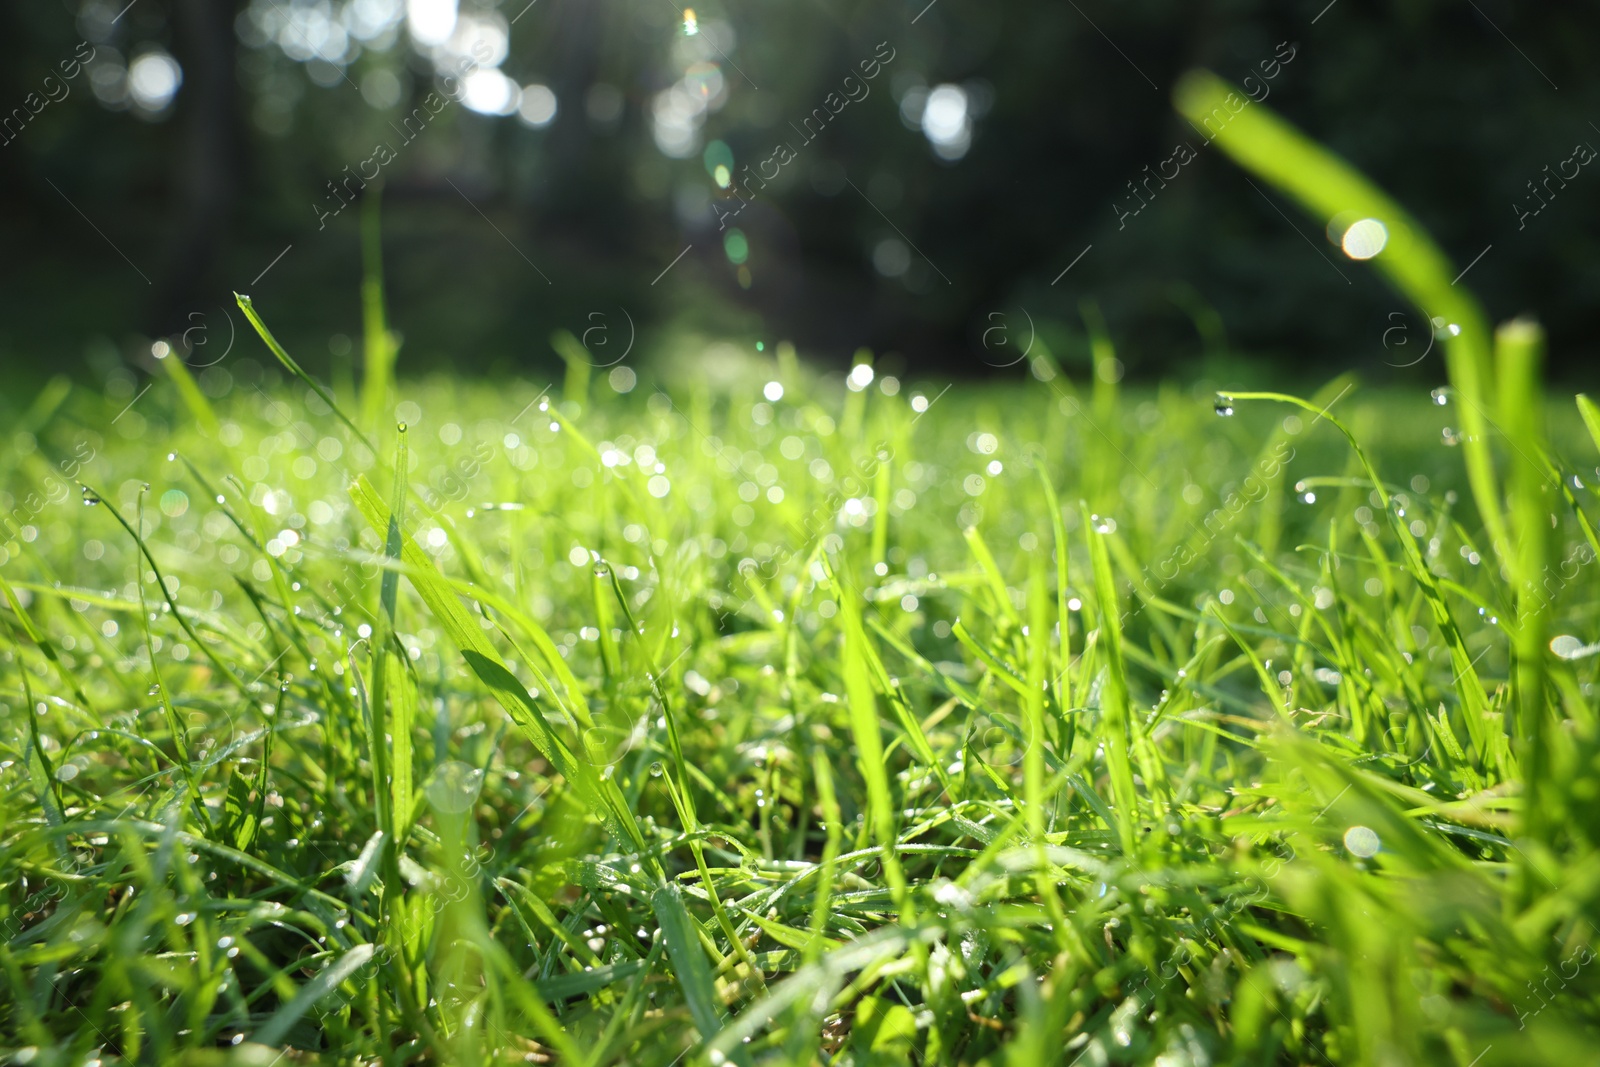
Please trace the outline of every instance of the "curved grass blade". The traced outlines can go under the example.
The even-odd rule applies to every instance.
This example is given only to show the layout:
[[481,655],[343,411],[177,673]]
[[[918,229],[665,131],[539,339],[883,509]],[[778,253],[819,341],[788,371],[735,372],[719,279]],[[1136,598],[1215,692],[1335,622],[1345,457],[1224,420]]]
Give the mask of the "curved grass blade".
[[[1318,144],[1262,104],[1251,102],[1246,106],[1233,86],[1206,70],[1185,74],[1174,90],[1174,105],[1185,118],[1234,160],[1300,202],[1324,225],[1370,218],[1380,221],[1387,229],[1388,243],[1371,261],[1428,318],[1442,316],[1450,327],[1444,342],[1451,382],[1461,402],[1465,457],[1474,498],[1498,553],[1510,552],[1509,532],[1500,502],[1488,440],[1491,335],[1483,312],[1467,290],[1454,286],[1457,278],[1449,261],[1414,218],[1346,162]],[[1219,129],[1212,135],[1209,124],[1220,117]]]
[[1378,495],[1381,507],[1400,546],[1406,569],[1417,583],[1427,600],[1434,621],[1449,648],[1455,676],[1455,684],[1468,730],[1481,758],[1491,761],[1495,755],[1487,721],[1490,706],[1461,632],[1433,574],[1371,461],[1350,430],[1335,416],[1298,397],[1270,392],[1230,393],[1234,401],[1256,399],[1288,403],[1314,413],[1328,421],[1345,436]]
[[250,1036],[253,1042],[271,1047],[280,1045],[295,1023],[318,1002],[355,974],[372,959],[375,949],[368,943],[352,948],[326,967],[299,989],[294,997],[280,1008]]
[[372,442],[343,411],[336,402],[331,393],[302,369],[274,337],[254,308],[250,296],[235,293],[236,301],[248,320],[272,353],[287,369],[315,392],[368,449],[375,457],[379,452]]

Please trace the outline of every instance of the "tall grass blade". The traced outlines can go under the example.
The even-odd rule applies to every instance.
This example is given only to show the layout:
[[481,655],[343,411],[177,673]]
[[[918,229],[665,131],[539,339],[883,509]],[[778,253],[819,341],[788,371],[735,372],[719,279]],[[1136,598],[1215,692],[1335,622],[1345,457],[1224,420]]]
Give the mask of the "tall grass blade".
[[368,449],[375,457],[378,453],[376,448],[366,434],[344,412],[329,391],[307,373],[289,354],[272,334],[254,307],[249,296],[235,293],[236,301],[250,323],[267,347],[287,370],[315,392],[318,396]]
[[1340,222],[1345,228],[1361,219],[1375,219],[1385,227],[1388,242],[1371,261],[1430,321],[1437,316],[1444,319],[1443,338],[1451,382],[1460,403],[1464,451],[1475,502],[1498,552],[1508,556],[1511,547],[1488,444],[1491,335],[1486,318],[1468,291],[1455,285],[1457,273],[1416,219],[1347,163],[1318,144],[1262,104],[1247,100],[1235,87],[1205,70],[1185,74],[1174,90],[1174,104],[1191,125],[1241,165],[1300,202],[1325,228]]
[[1122,643],[1123,638],[1117,594],[1105,541],[1106,534],[1098,529],[1086,503],[1080,503],[1081,524],[1089,549],[1094,581],[1099,638],[1106,650],[1108,677],[1101,699],[1101,719],[1106,731],[1104,750],[1111,785],[1117,834],[1123,853],[1131,859],[1138,852],[1141,809],[1132,766],[1133,750],[1131,708]]
[[393,391],[394,368],[398,351],[398,340],[388,327],[384,295],[381,229],[381,185],[369,190],[363,199],[361,217],[363,271],[362,290],[363,332],[363,372],[360,397],[360,409],[363,425],[375,432],[380,428],[389,397]]

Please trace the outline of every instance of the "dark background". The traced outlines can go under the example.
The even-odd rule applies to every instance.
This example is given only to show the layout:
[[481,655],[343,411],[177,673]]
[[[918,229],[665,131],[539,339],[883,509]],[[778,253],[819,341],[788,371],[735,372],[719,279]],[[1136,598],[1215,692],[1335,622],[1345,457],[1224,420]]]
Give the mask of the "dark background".
[[[633,320],[640,363],[684,337],[723,335],[745,344],[792,339],[806,356],[840,366],[863,344],[912,368],[959,374],[1021,374],[983,332],[1000,321],[1019,338],[1030,320],[1074,359],[1083,299],[1099,302],[1131,376],[1192,375],[1219,361],[1247,362],[1280,379],[1358,369],[1379,380],[1442,381],[1438,353],[1400,371],[1427,346],[1421,320],[1300,212],[1209,148],[1121,230],[1114,205],[1188,133],[1169,104],[1175,79],[1199,65],[1238,82],[1288,42],[1295,56],[1276,73],[1266,103],[1370,174],[1423,221],[1460,269],[1489,247],[1465,278],[1495,319],[1532,311],[1550,328],[1552,369],[1571,380],[1593,376],[1599,285],[1600,168],[1589,167],[1519,231],[1516,203],[1581,140],[1600,147],[1600,97],[1593,74],[1600,15],[1593,3],[1510,4],[1507,0],[1121,0],[884,0],[871,4],[762,0],[697,4],[694,38],[674,0],[462,0],[461,13],[510,23],[506,75],[554,90],[558,115],[543,129],[451,103],[407,146],[393,125],[440,83],[402,20],[389,41],[303,63],[259,32],[261,18],[404,12],[407,0],[140,0],[113,22],[126,0],[40,0],[0,6],[0,119],[23,111],[0,145],[0,360],[21,372],[69,370],[203,325],[190,341],[225,339],[232,291],[249,292],[277,332],[310,366],[325,367],[359,331],[359,209],[318,222],[328,184],[386,140],[399,151],[382,173],[386,280],[393,320],[405,338],[400,371],[533,372],[552,364],[551,330]],[[764,159],[784,137],[799,154],[736,220],[748,246],[746,288],[718,230],[705,146],[726,143],[738,167]],[[708,43],[725,93],[686,159],[664,155],[652,133],[658,99]],[[917,124],[916,92],[944,83],[961,86],[969,104],[971,142],[961,159],[941,159]],[[810,146],[788,132],[883,42],[895,52],[862,102],[850,104]],[[158,48],[182,67],[182,85],[165,108],[130,104],[122,65]],[[25,102],[84,40],[97,58],[35,116]],[[608,116],[598,82],[619,91],[620,115]],[[392,76],[401,100],[388,108],[376,86]]]

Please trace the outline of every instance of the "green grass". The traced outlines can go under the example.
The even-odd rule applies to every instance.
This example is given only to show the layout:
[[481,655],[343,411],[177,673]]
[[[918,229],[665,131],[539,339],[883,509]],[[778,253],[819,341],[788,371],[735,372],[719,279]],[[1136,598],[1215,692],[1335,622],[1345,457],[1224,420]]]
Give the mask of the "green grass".
[[[1597,540],[1591,519],[1600,415],[1540,395],[1537,329],[1520,322],[1451,356],[1458,391],[1366,393],[1342,377],[1308,397],[1081,384],[1042,353],[1025,385],[878,379],[861,391],[778,358],[698,345],[624,395],[574,361],[563,385],[387,380],[395,351],[372,285],[363,306],[378,376],[365,395],[313,383],[281,349],[192,378],[170,357],[145,395],[53,385],[6,415],[0,751],[0,1056],[17,1063],[1110,1064],[1575,1064],[1592,1055],[1600,992],[1593,956],[1600,902]],[[1095,359],[1115,358],[1093,312]]]
[[[939,383],[857,393],[751,355],[718,392],[670,383],[556,403],[534,390],[432,381],[406,386],[408,490],[391,540],[392,472],[303,386],[272,371],[218,399],[214,438],[165,385],[113,424],[122,402],[76,390],[8,449],[14,498],[65,487],[49,462],[87,440],[95,457],[76,474],[104,503],[47,502],[6,547],[12,604],[4,695],[5,1045],[40,1049],[33,1062],[249,1058],[252,1041],[318,1051],[330,1062],[479,1062],[553,1055],[564,1062],[668,1064],[683,1054],[801,1063],[842,1051],[863,1062],[1290,1062],[1531,1062],[1575,1055],[1600,990],[1588,968],[1596,894],[1594,662],[1544,657],[1549,777],[1534,821],[1511,709],[1517,681],[1514,593],[1461,520],[1459,453],[1438,438],[1455,413],[1423,393],[1347,394],[1322,419],[1312,411],[1239,399],[1231,419],[1191,389],[1111,398],[1112,423],[1094,421],[1067,380],[952,390],[920,417],[908,401]],[[1558,516],[1547,613],[1553,633],[1598,637],[1589,544],[1571,511]],[[1596,459],[1573,410],[1555,412],[1568,480]],[[1439,597],[1478,690],[1467,694],[1430,598]],[[1371,483],[1333,419],[1351,427],[1382,481]],[[389,425],[368,435],[391,457],[400,435]]]

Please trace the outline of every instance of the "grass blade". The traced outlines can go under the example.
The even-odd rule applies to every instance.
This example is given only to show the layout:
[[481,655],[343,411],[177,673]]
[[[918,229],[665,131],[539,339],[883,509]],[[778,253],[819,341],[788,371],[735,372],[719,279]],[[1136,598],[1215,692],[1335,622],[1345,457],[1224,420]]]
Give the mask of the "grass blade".
[[1233,86],[1205,70],[1187,73],[1174,90],[1174,104],[1191,125],[1243,166],[1300,202],[1325,227],[1338,221],[1347,226],[1361,219],[1376,219],[1386,227],[1389,242],[1371,261],[1427,318],[1442,317],[1448,325],[1444,342],[1451,381],[1461,404],[1465,456],[1474,499],[1498,552],[1508,554],[1511,548],[1488,443],[1488,421],[1491,337],[1486,318],[1466,289],[1455,287],[1456,272],[1419,222],[1350,165],[1310,139],[1262,104],[1245,100]]

